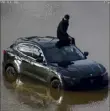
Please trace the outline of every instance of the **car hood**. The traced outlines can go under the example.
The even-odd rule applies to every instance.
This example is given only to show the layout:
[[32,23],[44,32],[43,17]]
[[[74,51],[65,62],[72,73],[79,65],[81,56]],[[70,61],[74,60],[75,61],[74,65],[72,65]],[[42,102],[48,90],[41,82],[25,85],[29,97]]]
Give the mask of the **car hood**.
[[60,67],[60,69],[57,65],[57,69],[62,75],[72,77],[86,77],[93,76],[97,76],[105,72],[105,67],[102,65],[94,61],[85,59],[86,60],[82,60],[74,61],[74,63],[69,65],[68,66],[64,68],[65,67]]

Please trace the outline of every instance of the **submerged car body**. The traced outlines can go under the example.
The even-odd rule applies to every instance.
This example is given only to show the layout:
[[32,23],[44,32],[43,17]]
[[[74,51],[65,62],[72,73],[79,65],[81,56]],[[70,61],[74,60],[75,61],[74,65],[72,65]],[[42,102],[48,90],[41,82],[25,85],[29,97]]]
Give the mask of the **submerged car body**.
[[74,89],[75,88],[84,88],[92,86],[93,87],[107,86],[108,84],[108,74],[106,69],[103,65],[91,60],[87,59],[88,52],[81,52],[80,49],[73,45],[65,46],[61,48],[60,49],[56,47],[57,38],[53,37],[39,37],[33,36],[35,37],[26,37],[17,39],[10,47],[3,51],[4,55],[3,62],[3,70],[6,74],[7,78],[11,77],[9,76],[14,77],[13,81],[22,76],[23,75],[27,75],[38,80],[42,81],[42,82],[51,84],[51,86],[55,88],[60,86],[61,87],[65,89],[70,88]]

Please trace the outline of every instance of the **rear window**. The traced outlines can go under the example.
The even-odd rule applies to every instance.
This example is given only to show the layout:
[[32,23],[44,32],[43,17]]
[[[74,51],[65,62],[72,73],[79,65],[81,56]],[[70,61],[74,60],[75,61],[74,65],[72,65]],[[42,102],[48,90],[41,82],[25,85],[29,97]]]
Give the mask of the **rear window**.
[[33,49],[32,51],[32,46],[31,45],[19,44],[17,47],[18,50],[24,54],[28,56],[32,57]]
[[25,44],[19,43],[21,44],[18,44],[16,48],[17,48],[17,50],[28,56],[33,57],[31,58],[37,59],[40,54],[42,54],[42,52],[39,48],[34,46],[31,44],[27,44],[23,43]]

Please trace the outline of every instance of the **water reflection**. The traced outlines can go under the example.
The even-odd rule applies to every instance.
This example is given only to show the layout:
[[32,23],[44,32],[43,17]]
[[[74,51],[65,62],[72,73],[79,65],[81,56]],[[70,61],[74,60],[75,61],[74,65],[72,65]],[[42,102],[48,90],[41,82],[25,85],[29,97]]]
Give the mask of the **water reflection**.
[[20,80],[16,81],[16,83],[9,84],[8,82],[4,80],[4,84],[6,88],[12,90],[12,92],[13,94],[20,103],[28,105],[33,108],[38,109],[36,110],[41,109],[47,111],[73,111],[70,109],[76,105],[89,105],[93,103],[98,104],[104,101],[108,96],[108,90],[106,89],[94,91],[82,91],[84,92],[78,91],[70,92],[64,91],[60,91],[53,89],[51,89],[44,85],[40,83],[35,81],[36,80],[31,80],[27,78],[23,79],[25,80]]

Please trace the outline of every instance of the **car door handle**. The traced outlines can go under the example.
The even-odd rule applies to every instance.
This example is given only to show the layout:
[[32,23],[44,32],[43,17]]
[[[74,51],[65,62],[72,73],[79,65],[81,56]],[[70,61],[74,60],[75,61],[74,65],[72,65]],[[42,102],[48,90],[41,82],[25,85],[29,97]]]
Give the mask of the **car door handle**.
[[31,63],[29,64],[34,65],[34,62],[32,61],[29,62]]

